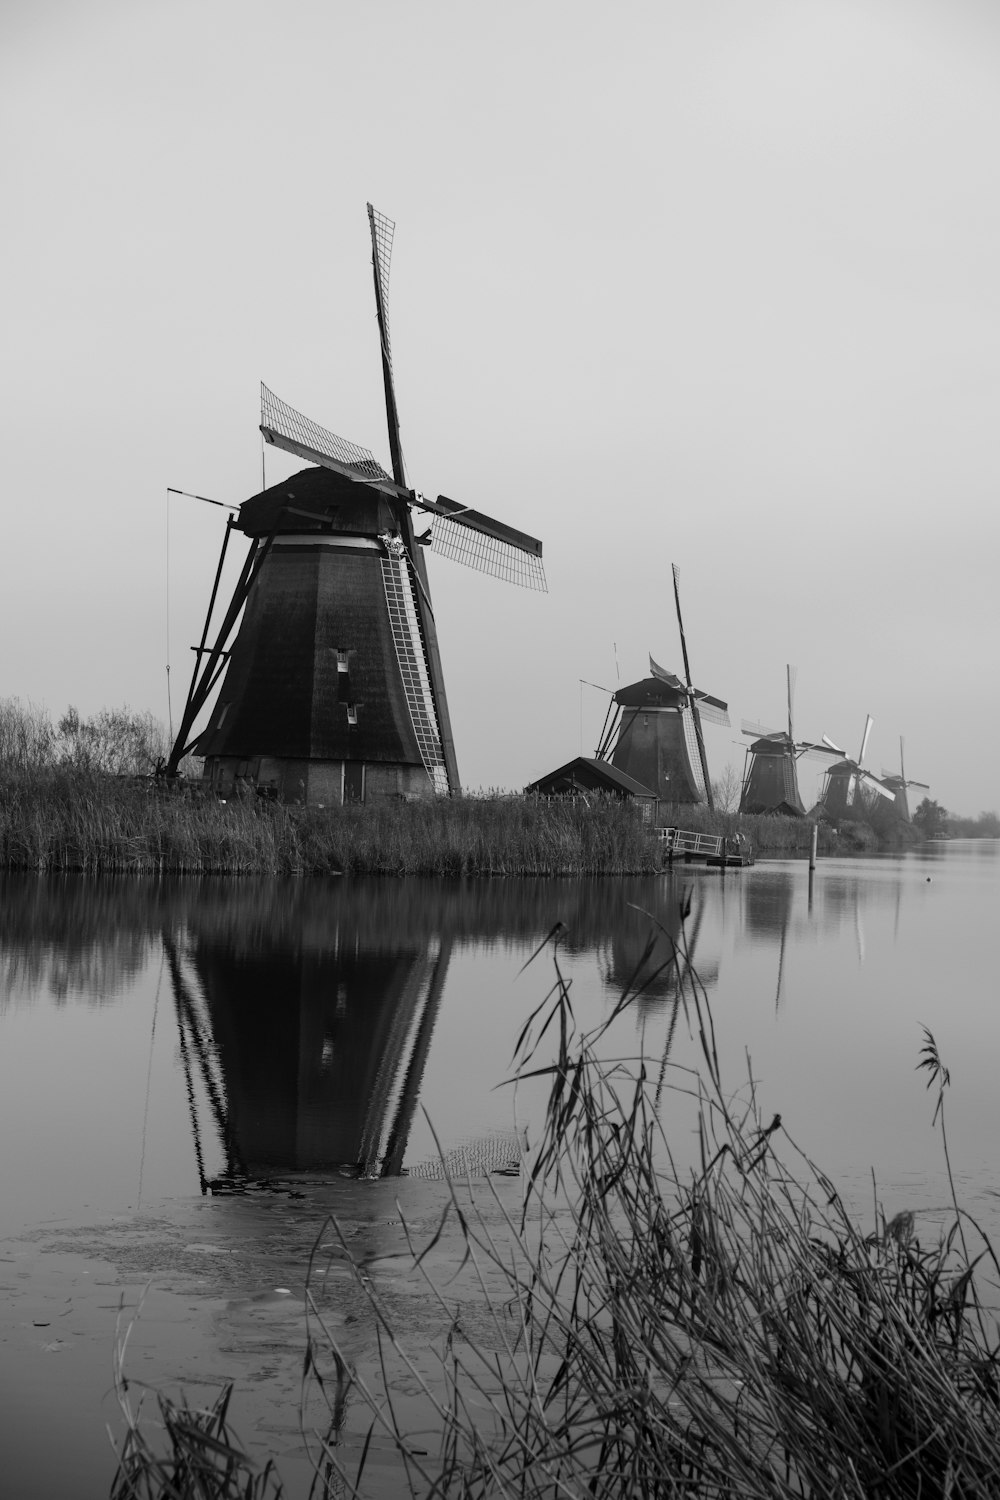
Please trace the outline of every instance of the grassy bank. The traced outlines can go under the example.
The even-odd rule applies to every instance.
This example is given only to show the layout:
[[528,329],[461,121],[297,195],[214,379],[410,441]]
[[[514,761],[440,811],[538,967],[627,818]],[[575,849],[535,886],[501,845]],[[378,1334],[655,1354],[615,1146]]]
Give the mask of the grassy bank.
[[[768,815],[743,815],[736,812],[711,811],[705,806],[678,805],[670,809],[666,820],[693,831],[727,835],[740,831],[748,837],[758,857],[785,857],[809,854],[812,824],[808,819]],[[818,851],[821,855],[874,853],[879,850],[908,848],[925,837],[919,829],[892,816],[879,818],[874,825],[865,821],[842,820],[838,828],[827,822],[819,822]]]
[[48,768],[0,777],[0,865],[9,870],[99,873],[152,873],[462,875],[643,874],[659,870],[659,848],[628,805],[612,800],[542,802],[507,796],[443,799],[328,809],[298,808],[251,798],[223,803],[211,796],[171,791],[152,780],[110,778],[95,772]]
[[[611,799],[543,800],[503,794],[323,809],[288,806],[251,797],[224,802],[183,784],[172,789],[150,777],[113,776],[99,770],[59,765],[0,773],[0,868],[48,873],[155,873],[449,875],[615,875],[655,873],[661,866],[657,840],[638,822],[634,807]],[[713,812],[702,806],[681,805],[669,810],[667,820],[682,828],[719,834],[745,833],[758,857],[808,854],[812,826],[807,820]],[[839,832],[820,824],[820,854],[872,852],[882,845],[867,824],[845,824]]]

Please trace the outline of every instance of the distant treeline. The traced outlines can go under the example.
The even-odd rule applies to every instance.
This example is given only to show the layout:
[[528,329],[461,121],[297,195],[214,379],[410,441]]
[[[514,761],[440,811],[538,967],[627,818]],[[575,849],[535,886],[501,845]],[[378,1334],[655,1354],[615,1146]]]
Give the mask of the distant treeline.
[[934,800],[925,797],[913,812],[913,821],[925,837],[946,836],[960,838],[1000,838],[1000,816],[996,811],[982,812],[975,819],[951,813]]

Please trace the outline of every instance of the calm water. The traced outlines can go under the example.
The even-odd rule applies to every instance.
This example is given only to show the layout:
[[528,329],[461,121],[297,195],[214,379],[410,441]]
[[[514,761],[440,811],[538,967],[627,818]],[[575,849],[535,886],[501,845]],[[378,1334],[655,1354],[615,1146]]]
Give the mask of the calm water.
[[[553,982],[549,950],[524,966],[557,921],[565,925],[559,952],[581,1026],[605,1018],[658,928],[677,933],[680,905],[690,896],[687,941],[712,1003],[725,1079],[737,1093],[752,1070],[765,1118],[775,1111],[870,1226],[875,1195],[888,1215],[909,1207],[938,1217],[948,1198],[933,1099],[916,1069],[924,1025],[932,1029],[953,1080],[946,1104],[949,1139],[963,1204],[999,1239],[996,1155],[1000,1045],[1000,844],[953,841],[897,857],[821,862],[811,888],[804,863],[770,863],[735,873],[686,872],[651,880],[443,882],[54,880],[24,877],[0,879],[0,1278],[6,1304],[0,1317],[0,1489],[24,1500],[60,1493],[101,1500],[114,1469],[104,1427],[114,1416],[108,1369],[121,1276],[37,1247],[85,1239],[94,1224],[125,1244],[134,1226],[188,1216],[209,1241],[262,1211],[311,1224],[322,1192],[373,1193],[342,1178],[423,1173],[436,1154],[425,1108],[444,1147],[490,1166],[509,1160],[516,1128],[535,1129],[540,1094],[503,1088],[518,1030]],[[156,1294],[142,1321],[155,1379],[173,1379],[177,1329],[189,1367],[198,1344],[225,1374],[242,1311],[232,1302],[216,1335],[183,1296],[157,1311]],[[660,1062],[673,1003],[671,984],[661,975],[619,1020],[607,1046]],[[211,1190],[298,1174],[295,1198],[270,1193],[237,1199]],[[683,1099],[666,1091],[662,1102],[676,1155],[693,1139]],[[273,1389],[259,1386],[257,1428],[270,1442]],[[679,1027],[673,1058],[692,1062],[696,1050]],[[296,1330],[285,1339],[297,1369]]]
[[[557,920],[568,930],[560,951],[581,1024],[594,1025],[608,1010],[642,955],[652,920],[676,932],[681,896],[691,891],[688,939],[713,1006],[726,1079],[735,1091],[746,1084],[748,1053],[765,1114],[777,1109],[794,1138],[851,1192],[868,1193],[872,1170],[888,1208],[940,1200],[943,1180],[931,1098],[916,1070],[922,1025],[931,1028],[953,1079],[948,1101],[949,1142],[970,1210],[990,1216],[994,1204],[1000,1049],[1000,844],[956,841],[864,861],[822,860],[811,893],[804,863],[775,861],[743,872],[678,874],[648,880],[440,882],[173,881],[6,878],[0,890],[0,1237],[58,1220],[78,1222],[200,1192],[234,1174],[261,1177],[313,1170],[368,1175],[421,1172],[435,1153],[423,1105],[446,1148],[502,1159],[515,1120],[512,1091],[501,1088],[519,1026],[552,982],[548,954],[520,969]],[[672,997],[661,979],[619,1023],[615,1048],[660,1056]],[[517,1122],[530,1128],[539,1101],[522,1091]]]

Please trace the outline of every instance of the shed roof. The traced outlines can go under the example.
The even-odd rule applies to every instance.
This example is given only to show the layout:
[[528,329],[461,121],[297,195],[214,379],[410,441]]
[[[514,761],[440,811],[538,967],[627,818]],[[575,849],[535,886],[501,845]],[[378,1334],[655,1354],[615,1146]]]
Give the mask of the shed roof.
[[598,758],[581,756],[540,778],[525,788],[526,792],[557,793],[578,790],[595,790],[612,792],[642,800],[656,800],[657,793],[608,762]]

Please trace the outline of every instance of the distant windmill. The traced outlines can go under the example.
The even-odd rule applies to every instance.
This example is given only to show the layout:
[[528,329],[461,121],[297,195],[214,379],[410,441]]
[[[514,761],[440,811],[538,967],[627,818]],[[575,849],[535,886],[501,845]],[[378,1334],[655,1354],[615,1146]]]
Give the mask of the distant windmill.
[[858,758],[852,761],[826,734],[822,736],[823,743],[844,758],[834,763],[827,772],[820,807],[830,817],[860,818],[865,816],[880,799],[894,800],[894,794],[864,767],[864,759],[873,722],[872,716],[867,715]]
[[900,735],[900,769],[898,774],[883,769],[882,776],[883,785],[893,794],[897,813],[902,820],[907,822],[912,821],[906,793],[909,787],[916,787],[929,791],[929,784],[906,778],[904,762],[904,738]]
[[703,720],[729,727],[728,704],[693,686],[679,597],[679,569],[673,565],[674,596],[681,641],[686,683],[649,657],[650,677],[617,690],[613,695],[597,755],[655,792],[660,800],[677,803],[714,803],[702,729]]
[[[205,776],[219,793],[248,785],[291,800],[331,804],[459,791],[459,779],[424,553],[424,546],[506,581],[545,590],[540,541],[443,495],[431,498],[407,486],[393,380],[388,315],[388,276],[394,224],[368,205],[375,295],[392,472],[388,473],[368,451],[315,424],[262,387],[261,430],[266,441],[314,465],[246,500],[228,526],[225,541],[237,530],[250,538],[247,558],[213,645],[207,642],[223,567],[220,559],[182,723],[165,769],[173,776],[183,756],[193,750],[205,757]],[[221,680],[216,704],[200,735],[193,726]],[[430,524],[421,536],[414,529],[414,511]]]
[[740,806],[741,813],[779,814],[804,817],[805,811],[797,782],[797,761],[803,758],[828,760],[844,753],[820,744],[794,741],[793,706],[796,669],[788,664],[786,668],[787,696],[787,732],[771,729],[747,720],[742,721],[742,733],[755,737],[748,749]]

